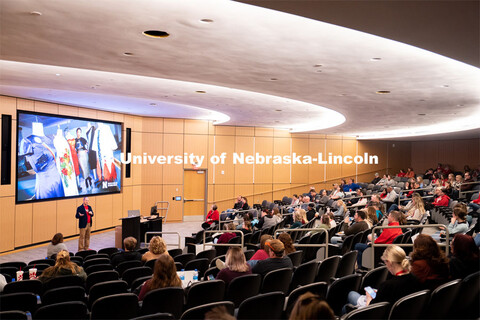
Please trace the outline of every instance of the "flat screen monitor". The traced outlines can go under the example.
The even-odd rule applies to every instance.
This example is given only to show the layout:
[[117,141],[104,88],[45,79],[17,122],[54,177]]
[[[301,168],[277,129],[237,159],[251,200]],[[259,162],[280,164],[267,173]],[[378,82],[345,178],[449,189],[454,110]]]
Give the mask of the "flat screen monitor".
[[24,111],[17,111],[17,152],[16,181],[16,203],[51,200],[112,193],[117,193],[121,191],[122,166],[120,160],[120,156],[122,149],[122,124],[115,122]]

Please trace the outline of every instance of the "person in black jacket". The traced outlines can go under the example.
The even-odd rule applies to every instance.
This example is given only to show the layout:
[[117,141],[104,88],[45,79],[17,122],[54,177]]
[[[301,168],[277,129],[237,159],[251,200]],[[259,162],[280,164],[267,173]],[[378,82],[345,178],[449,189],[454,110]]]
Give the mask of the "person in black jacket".
[[141,261],[142,257],[141,253],[135,250],[137,244],[137,240],[133,237],[128,237],[124,239],[124,245],[125,251],[123,252],[118,253],[112,256],[111,261],[112,267],[116,267],[121,263],[126,261],[137,260]]
[[79,219],[79,233],[80,231],[78,246],[78,251],[85,250],[89,250],[90,236],[91,227],[93,223],[93,218],[94,214],[91,206],[89,206],[89,198],[84,196],[83,204],[78,207],[76,211],[76,218]]

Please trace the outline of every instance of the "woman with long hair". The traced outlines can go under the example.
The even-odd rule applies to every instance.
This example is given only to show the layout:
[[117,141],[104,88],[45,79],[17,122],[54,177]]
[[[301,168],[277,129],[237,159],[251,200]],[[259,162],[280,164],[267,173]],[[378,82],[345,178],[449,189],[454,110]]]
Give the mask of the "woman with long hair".
[[167,247],[165,241],[159,236],[155,236],[151,238],[149,245],[149,251],[143,254],[141,261],[145,262],[153,259],[157,259],[160,255],[164,254],[168,254]]
[[63,250],[58,253],[56,257],[56,261],[55,265],[47,268],[43,272],[38,279],[44,283],[47,282],[53,278],[61,276],[70,275],[75,275],[81,277],[85,282],[87,276],[83,268],[72,262],[71,263],[69,252],[65,250]]
[[63,242],[64,238],[62,233],[56,233],[53,237],[50,244],[48,245],[47,250],[47,258],[51,258],[63,250],[68,251],[67,247],[66,246]]
[[252,273],[249,265],[247,264],[244,253],[240,247],[230,247],[227,252],[225,262],[225,266],[218,274],[216,278],[218,280],[223,280],[227,286],[233,279],[234,279],[240,276]]
[[295,247],[293,246],[293,242],[291,237],[289,233],[283,232],[278,236],[278,240],[279,240],[284,244],[285,250],[284,252],[286,256],[288,254],[296,251]]
[[378,288],[372,288],[373,290],[378,289],[376,292],[376,297],[374,298],[366,291],[366,295],[361,295],[355,291],[351,291],[348,296],[348,303],[352,304],[359,307],[364,307],[377,302],[389,302],[393,304],[399,299],[409,294],[420,290],[420,285],[417,279],[409,271],[410,264],[403,249],[395,245],[390,245],[384,252],[381,258],[390,273],[393,277],[381,283]]
[[451,242],[450,270],[451,278],[454,279],[462,279],[472,273],[476,272],[480,270],[480,262],[479,258],[480,254],[479,249],[475,244],[474,240],[471,236],[462,234],[456,234]]
[[369,226],[371,228],[377,224],[378,222],[378,218],[377,216],[375,207],[371,206],[370,206],[366,208],[367,222],[367,223]]
[[411,207],[406,214],[408,220],[416,220],[421,221],[425,213],[424,203],[422,198],[417,194],[415,195],[412,198],[412,205]]
[[160,255],[155,264],[152,278],[146,281],[142,286],[138,299],[141,301],[144,299],[146,293],[152,290],[160,288],[173,287],[182,287],[182,283],[178,275],[177,275],[175,263],[173,259],[170,255]]
[[439,247],[437,243],[430,235],[421,234],[414,240],[413,251],[410,255],[411,269],[411,273],[417,277],[425,289],[433,290],[438,286],[449,280],[449,260],[444,253]]

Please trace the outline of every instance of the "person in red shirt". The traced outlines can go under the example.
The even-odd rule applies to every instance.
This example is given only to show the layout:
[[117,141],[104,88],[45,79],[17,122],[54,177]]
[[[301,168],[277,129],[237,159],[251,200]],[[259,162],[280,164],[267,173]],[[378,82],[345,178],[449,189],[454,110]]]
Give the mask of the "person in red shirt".
[[450,198],[445,194],[445,192],[444,188],[440,187],[438,187],[435,192],[437,196],[433,202],[433,205],[436,207],[448,207],[449,205]]
[[202,228],[204,229],[208,229],[213,223],[218,223],[219,219],[219,211],[217,210],[218,208],[216,204],[214,204],[213,203],[212,208],[208,213],[206,219],[206,221],[202,224]]
[[83,204],[78,207],[76,213],[76,218],[79,219],[79,233],[80,231],[78,246],[78,251],[85,250],[89,250],[90,237],[90,233],[91,227],[93,223],[93,212],[92,207],[88,205],[89,201],[88,197],[83,198]]
[[[219,237],[217,243],[220,244],[224,244],[228,243],[231,239],[237,236],[237,233],[231,232],[225,232]],[[235,230],[235,227],[233,223],[228,223],[226,226],[226,230]]]

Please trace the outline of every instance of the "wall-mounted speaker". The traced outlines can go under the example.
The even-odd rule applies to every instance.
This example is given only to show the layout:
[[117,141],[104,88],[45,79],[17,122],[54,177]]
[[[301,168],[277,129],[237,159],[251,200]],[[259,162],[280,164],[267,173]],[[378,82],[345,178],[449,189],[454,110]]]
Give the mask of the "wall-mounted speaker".
[[[131,128],[126,128],[126,144],[125,159],[127,159],[129,153],[131,153]],[[126,164],[125,171],[125,176],[126,178],[130,178],[131,176],[131,164],[129,163],[130,164]]]
[[12,131],[11,133],[12,127],[12,116],[8,115],[2,114],[1,121],[1,180],[1,185],[7,185],[11,184],[11,145]]

